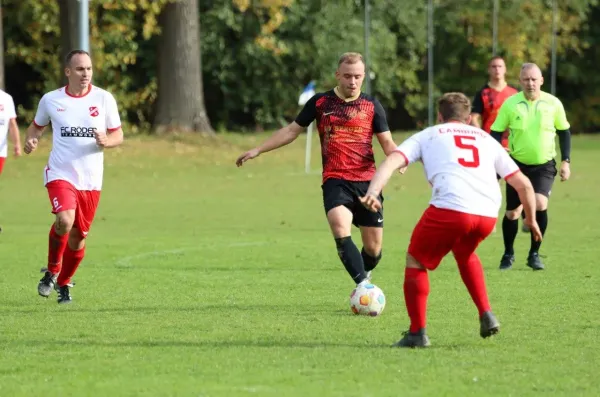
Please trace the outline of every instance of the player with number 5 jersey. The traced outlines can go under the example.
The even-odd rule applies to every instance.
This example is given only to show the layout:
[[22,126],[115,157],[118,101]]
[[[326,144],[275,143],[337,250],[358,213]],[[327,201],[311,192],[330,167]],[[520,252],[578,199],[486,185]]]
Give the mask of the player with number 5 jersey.
[[65,73],[68,79],[68,85],[45,94],[40,100],[34,120],[28,129],[25,148],[27,154],[35,150],[46,126],[52,124],[52,148],[44,173],[44,184],[47,189],[55,220],[49,232],[48,261],[47,268],[43,269],[44,275],[38,284],[38,294],[47,298],[55,288],[58,293],[58,303],[71,303],[70,289],[72,278],[84,257],[86,239],[98,206],[103,178],[103,150],[119,146],[123,141],[123,132],[116,102],[110,93],[91,84],[92,62],[88,53],[81,50],[73,50],[66,56]]
[[[366,196],[361,199],[363,205],[373,212],[381,205],[377,197],[395,170],[419,161],[423,163],[426,176],[432,187],[432,196],[429,205],[413,231],[408,248],[404,285],[405,302],[410,320],[410,329],[396,345],[400,347],[426,347],[430,345],[426,332],[426,313],[429,290],[428,272],[436,269],[445,255],[452,252],[457,262],[461,276],[479,312],[481,338],[485,338],[499,332],[499,323],[493,314],[489,302],[481,263],[475,251],[478,246],[492,231],[495,225],[502,198],[496,174],[504,178],[518,193],[528,215],[535,212],[535,197],[533,187],[504,149],[489,133],[470,125],[470,101],[463,93],[448,93],[440,97],[438,117],[441,124],[426,129],[412,136],[401,144],[380,166],[370,184]],[[530,228],[541,239],[541,234],[536,222],[527,216]]]

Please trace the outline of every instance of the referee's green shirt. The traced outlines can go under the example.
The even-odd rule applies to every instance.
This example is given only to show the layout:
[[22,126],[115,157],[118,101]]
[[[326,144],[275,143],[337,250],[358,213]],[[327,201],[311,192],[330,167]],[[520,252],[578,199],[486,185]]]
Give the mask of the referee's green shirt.
[[508,127],[510,131],[508,142],[511,156],[518,161],[524,164],[531,165],[543,164],[555,158],[556,154],[555,142],[556,130],[566,130],[570,128],[563,105],[559,99],[549,93],[543,92],[537,100],[533,101],[527,100],[522,91],[504,100],[496,119],[491,127],[491,131],[505,131]]

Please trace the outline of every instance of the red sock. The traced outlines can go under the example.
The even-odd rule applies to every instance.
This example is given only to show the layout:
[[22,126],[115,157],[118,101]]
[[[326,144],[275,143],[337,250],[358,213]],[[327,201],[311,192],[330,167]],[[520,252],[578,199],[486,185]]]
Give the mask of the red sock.
[[404,291],[405,301],[411,324],[410,325],[410,332],[417,332],[421,329],[426,327],[426,322],[427,300],[430,288],[427,270],[414,268],[406,268],[405,270]]
[[53,274],[58,274],[61,270],[61,265],[65,249],[68,239],[68,233],[61,236],[57,234],[55,228],[54,223],[51,227],[49,234],[48,264],[48,270]]
[[64,255],[63,262],[62,270],[58,277],[57,283],[59,286],[63,286],[71,282],[71,278],[72,278],[84,257],[85,251],[85,247],[79,250],[73,250],[67,245]]
[[484,275],[481,262],[476,254],[472,254],[463,264],[458,265],[461,277],[471,296],[473,301],[478,309],[480,317],[485,312],[490,310],[490,306],[487,294]]

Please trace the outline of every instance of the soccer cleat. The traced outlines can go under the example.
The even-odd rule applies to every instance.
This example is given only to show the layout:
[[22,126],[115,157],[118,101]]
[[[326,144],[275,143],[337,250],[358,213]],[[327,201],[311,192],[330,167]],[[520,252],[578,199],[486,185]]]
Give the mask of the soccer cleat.
[[415,348],[425,348],[431,345],[429,338],[426,334],[426,330],[424,328],[419,331],[420,332],[412,333],[408,331],[403,332],[403,338],[398,341],[392,345],[392,347]]
[[534,270],[543,270],[545,267],[539,256],[540,255],[536,252],[532,253],[530,253],[527,259],[527,266],[533,269]]
[[44,275],[39,282],[38,287],[38,292],[40,296],[44,297],[48,297],[52,291],[55,287],[58,274],[53,274],[47,270],[43,269]]
[[499,330],[500,324],[494,315],[491,311],[486,311],[488,312],[484,312],[480,318],[480,335],[482,338],[486,338],[496,334],[500,331]]
[[59,304],[71,303],[72,299],[69,291],[69,287],[70,286],[66,285],[58,288],[58,300],[57,300]]
[[501,270],[507,270],[511,268],[515,260],[515,259],[514,255],[510,254],[504,254],[501,260],[499,268]]

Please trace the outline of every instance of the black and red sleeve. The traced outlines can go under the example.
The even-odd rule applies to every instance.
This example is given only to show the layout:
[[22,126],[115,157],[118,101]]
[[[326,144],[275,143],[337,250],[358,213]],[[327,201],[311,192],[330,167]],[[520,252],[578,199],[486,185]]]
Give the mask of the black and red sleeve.
[[316,94],[309,99],[300,112],[297,116],[295,120],[296,123],[303,127],[307,127],[315,120],[317,112],[316,105],[317,100],[320,94]]
[[483,114],[484,110],[484,106],[482,94],[483,90],[479,90],[474,97],[472,104],[472,108],[471,111],[472,113]]
[[389,127],[384,109],[380,102],[376,99],[373,100],[374,105],[373,128],[373,132],[375,134],[389,131]]

